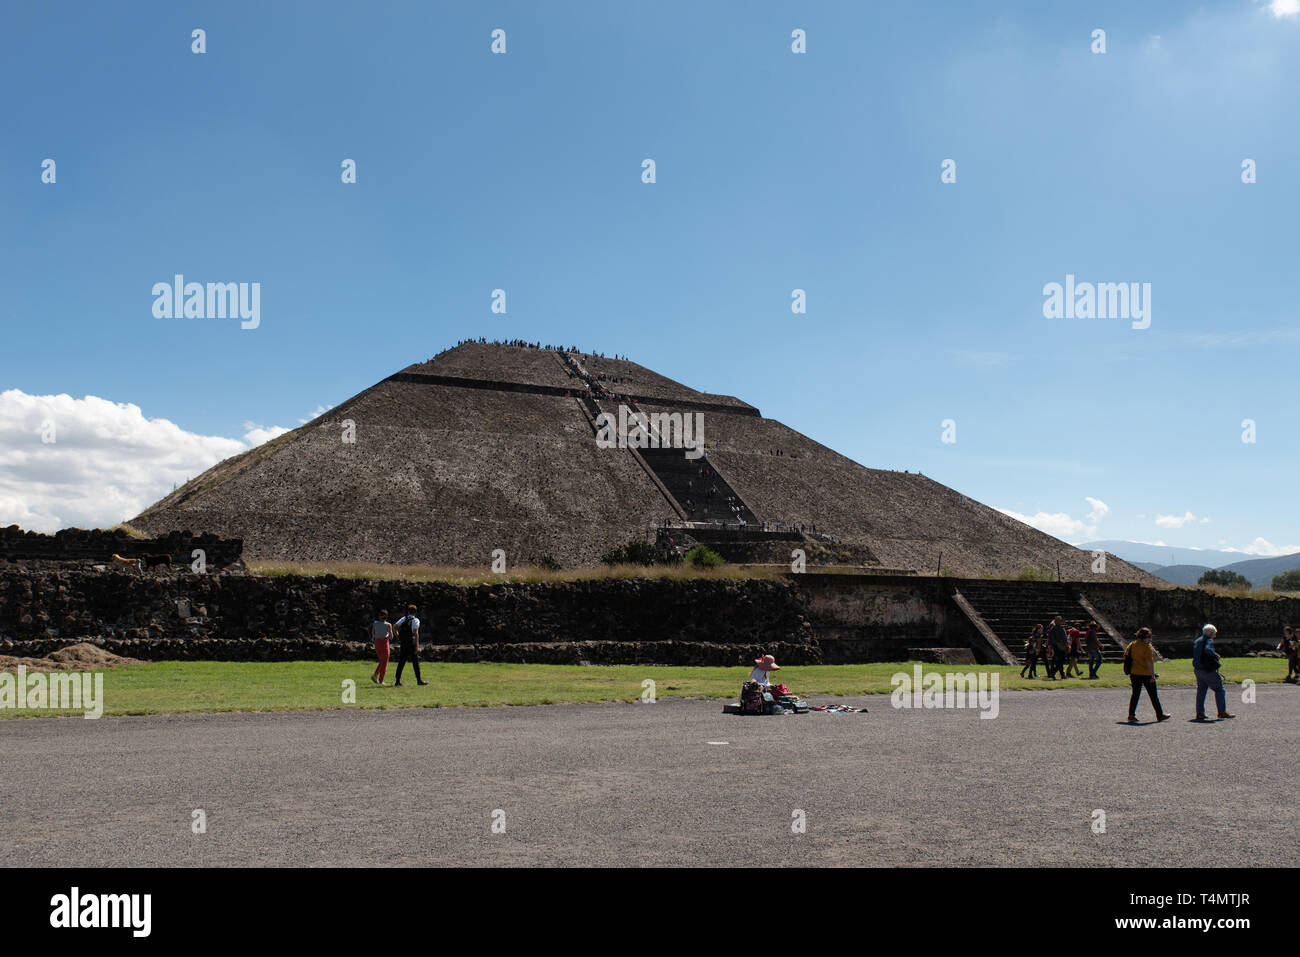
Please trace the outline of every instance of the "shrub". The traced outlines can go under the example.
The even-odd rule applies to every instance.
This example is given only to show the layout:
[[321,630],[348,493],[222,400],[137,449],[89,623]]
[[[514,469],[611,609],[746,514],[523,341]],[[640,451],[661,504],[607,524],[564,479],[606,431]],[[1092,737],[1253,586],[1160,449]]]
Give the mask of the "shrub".
[[1223,569],[1211,569],[1203,573],[1198,580],[1197,584],[1201,586],[1210,585],[1216,585],[1236,590],[1248,590],[1253,586],[1250,581],[1238,573]]
[[1274,592],[1291,592],[1300,591],[1300,569],[1292,569],[1275,576],[1272,580],[1271,587]]
[[697,544],[688,551],[685,556],[686,561],[697,567],[715,567],[725,564],[725,560],[719,554],[702,544]]
[[601,557],[601,562],[608,565],[633,564],[649,566],[656,563],[656,553],[655,548],[651,543],[641,540],[634,540],[610,550]]
[[532,566],[550,571],[558,571],[561,567],[559,563],[549,553],[529,560]]

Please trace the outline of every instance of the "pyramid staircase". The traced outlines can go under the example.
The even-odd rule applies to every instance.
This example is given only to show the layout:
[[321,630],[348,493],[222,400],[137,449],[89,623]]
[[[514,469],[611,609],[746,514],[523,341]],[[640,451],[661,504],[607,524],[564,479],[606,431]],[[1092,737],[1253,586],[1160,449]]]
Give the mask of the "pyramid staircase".
[[[758,526],[759,520],[705,455],[688,459],[686,449],[666,447],[661,443],[659,448],[650,447],[638,450],[646,463],[685,511],[687,520],[701,522],[734,522],[741,518],[750,527]],[[617,403],[602,402],[602,409],[617,416]],[[624,402],[632,413],[641,413],[634,399],[628,398]],[[734,513],[727,503],[730,497],[740,510]],[[716,488],[711,498],[708,493]],[[650,431],[655,434],[653,423]]]
[[[630,447],[626,450],[632,454],[654,482],[678,518],[688,522],[735,522],[739,516],[751,527],[759,526],[759,520],[705,455],[688,459],[684,448],[634,448]],[[620,402],[632,412],[640,412],[632,399],[597,401],[587,394],[576,399],[594,431],[599,432],[596,421],[603,412],[617,417]],[[740,508],[739,514],[732,511],[726,502],[731,495]],[[708,493],[715,488],[711,498]]]
[[[705,455],[687,459],[686,449],[666,447],[652,423],[650,433],[659,447],[627,448],[655,483],[679,519],[689,522],[735,522],[740,518],[751,527],[760,525],[757,517]],[[565,353],[554,355],[558,363],[578,381],[586,385],[588,391],[575,397],[592,427],[597,432],[596,420],[601,413],[609,413],[617,419],[620,405],[625,405],[631,414],[641,412],[634,398],[624,395],[614,398],[600,381],[587,371],[581,355]],[[739,511],[733,511],[728,502],[729,497],[737,506]]]
[[[686,521],[735,521],[742,518],[751,529],[758,526],[758,518],[718,469],[704,454],[692,459],[686,458],[686,449],[665,449],[661,446],[657,449],[639,449],[642,458],[685,512]],[[627,405],[630,411],[639,412],[635,401],[628,399]],[[602,403],[605,411],[617,414],[617,407],[608,408],[608,403]],[[736,512],[727,504],[730,497],[741,511]]]

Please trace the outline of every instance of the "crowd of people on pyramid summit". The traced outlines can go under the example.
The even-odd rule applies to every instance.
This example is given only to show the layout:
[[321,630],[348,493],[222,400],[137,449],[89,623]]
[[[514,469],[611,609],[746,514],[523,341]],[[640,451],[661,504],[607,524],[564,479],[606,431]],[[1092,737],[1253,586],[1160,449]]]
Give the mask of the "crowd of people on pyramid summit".
[[[607,358],[603,352],[586,352],[575,346],[566,346],[527,341],[523,339],[497,340],[484,337],[457,340],[457,347],[467,344],[484,344],[525,348],[571,354],[589,355],[595,358]],[[611,358],[622,361],[629,361],[626,356],[615,354]]]
[[[1062,616],[1056,615],[1045,633],[1042,625],[1035,625],[1025,644],[1025,661],[1021,677],[1037,678],[1037,665],[1043,662],[1049,681],[1075,676],[1088,680],[1097,680],[1103,661],[1100,632],[1096,621],[1090,621],[1082,635],[1077,627],[1066,628]],[[1158,657],[1150,627],[1141,627],[1125,649],[1123,669],[1132,683],[1127,722],[1137,723],[1136,710],[1144,690],[1153,708],[1158,722],[1168,720],[1170,716],[1162,707],[1157,689],[1155,665]],[[1214,625],[1207,623],[1193,643],[1192,664],[1197,683],[1194,720],[1206,722],[1205,706],[1207,695],[1213,691],[1219,720],[1236,717],[1227,710],[1225,688],[1219,671],[1221,657],[1213,644],[1218,632]],[[1295,631],[1288,626],[1285,633],[1291,636],[1291,652],[1288,657],[1288,682],[1296,673]],[[1084,678],[1078,663],[1085,654],[1090,673]]]

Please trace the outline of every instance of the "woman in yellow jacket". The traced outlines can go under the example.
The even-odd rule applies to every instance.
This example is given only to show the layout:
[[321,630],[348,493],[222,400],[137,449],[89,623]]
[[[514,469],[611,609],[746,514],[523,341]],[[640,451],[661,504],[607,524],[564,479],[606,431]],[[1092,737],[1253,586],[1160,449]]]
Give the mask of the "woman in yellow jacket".
[[1129,672],[1132,689],[1129,706],[1128,723],[1137,723],[1136,710],[1143,688],[1145,688],[1156,715],[1157,722],[1167,720],[1171,716],[1163,711],[1158,695],[1155,678],[1155,651],[1152,641],[1152,632],[1150,628],[1143,627],[1136,633],[1134,641],[1130,643],[1125,652],[1125,670]]

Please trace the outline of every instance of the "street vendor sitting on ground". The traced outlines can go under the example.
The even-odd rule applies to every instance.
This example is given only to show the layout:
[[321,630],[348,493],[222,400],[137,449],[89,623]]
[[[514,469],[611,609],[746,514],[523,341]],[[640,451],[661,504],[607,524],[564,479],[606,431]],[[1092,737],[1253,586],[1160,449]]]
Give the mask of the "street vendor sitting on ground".
[[770,672],[781,668],[776,663],[773,656],[769,654],[755,660],[755,667],[747,680],[757,682],[765,690],[769,689],[771,684],[770,677]]
[[809,707],[806,701],[793,693],[782,683],[773,684],[771,672],[781,669],[771,654],[765,654],[755,660],[755,667],[745,681],[742,687],[738,714],[803,714],[808,712]]

